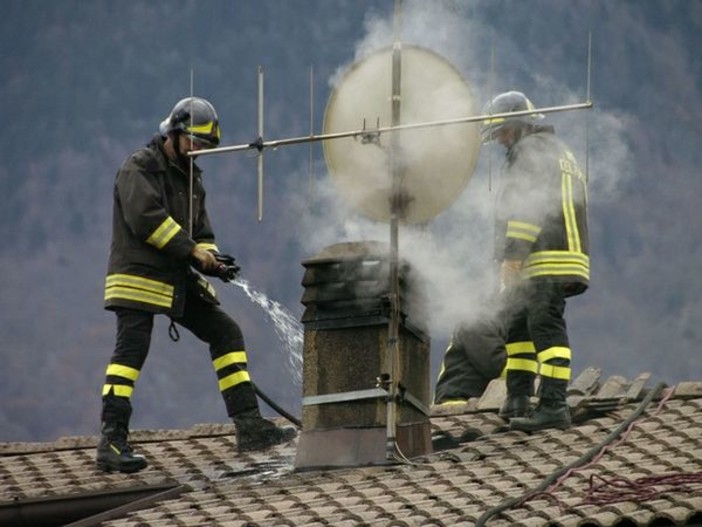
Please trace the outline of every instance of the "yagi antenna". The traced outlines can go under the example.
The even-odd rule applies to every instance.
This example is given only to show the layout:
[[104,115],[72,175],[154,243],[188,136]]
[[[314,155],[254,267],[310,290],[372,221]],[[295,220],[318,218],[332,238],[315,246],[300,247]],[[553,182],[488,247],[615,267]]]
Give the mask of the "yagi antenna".
[[413,130],[479,122],[489,119],[504,118],[531,115],[537,113],[545,114],[582,109],[589,109],[594,106],[592,101],[526,110],[464,117],[449,119],[370,128],[364,126],[360,129],[322,134],[309,133],[309,135],[268,141],[263,140],[263,70],[259,67],[259,86],[258,137],[254,142],[200,150],[187,153],[189,157],[257,150],[258,154],[258,221],[262,221],[263,215],[263,154],[265,149],[286,146],[346,138],[360,138],[363,143],[376,143],[380,135],[407,130]]
[[367,128],[324,134],[314,134],[284,139],[265,141],[259,139],[255,142],[200,150],[187,154],[191,156],[202,156],[223,153],[229,153],[250,150],[263,150],[267,148],[275,149],[279,147],[351,137],[369,140],[374,136],[395,132],[478,122],[489,119],[531,115],[537,113],[545,114],[582,109],[591,109],[594,105],[592,101],[510,112],[484,114],[450,119],[430,121],[372,128]]
[[402,124],[392,124],[388,126],[381,126],[377,123],[375,128],[368,128],[361,117],[362,128],[338,132],[315,134],[311,124],[309,135],[266,141],[264,137],[264,75],[262,66],[258,66],[258,136],[254,142],[199,150],[186,154],[190,157],[254,150],[258,151],[258,220],[262,222],[263,214],[263,154],[265,149],[346,138],[360,138],[362,143],[376,143],[381,135],[408,130],[414,130],[481,122],[487,119],[493,119],[515,117],[532,115],[536,113],[545,114],[593,108],[594,104],[591,99],[591,35],[588,50],[586,98],[585,102],[546,107],[527,110],[468,116],[463,117]]

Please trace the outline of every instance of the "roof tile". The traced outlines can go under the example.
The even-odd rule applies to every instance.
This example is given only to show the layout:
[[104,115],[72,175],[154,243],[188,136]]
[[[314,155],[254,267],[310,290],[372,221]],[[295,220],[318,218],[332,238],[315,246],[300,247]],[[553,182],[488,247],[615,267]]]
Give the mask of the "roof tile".
[[[461,413],[433,414],[432,431],[460,435],[468,426],[488,436],[444,452],[422,456],[413,464],[295,472],[293,465],[295,443],[274,448],[266,452],[241,455],[236,452],[232,425],[200,425],[184,431],[138,431],[133,434],[139,448],[153,460],[149,468],[135,475],[104,474],[93,469],[94,438],[64,438],[51,444],[0,444],[0,513],[3,503],[52,496],[66,496],[155,485],[187,483],[193,490],[122,518],[103,523],[107,526],[217,525],[242,526],[251,521],[262,527],[270,525],[310,526],[315,525],[472,525],[486,510],[512,498],[524,496],[551,475],[596,446],[636,410],[638,402],[623,402],[616,411],[591,419],[566,431],[546,431],[529,436],[520,432],[493,433],[503,422],[494,411],[477,412],[466,405]],[[622,501],[600,506],[584,505],[591,477],[613,478],[622,474],[630,479],[678,472],[697,473],[702,467],[702,397],[677,397],[677,389],[672,398],[653,404],[622,440],[616,440],[597,460],[570,473],[548,492],[553,498],[535,497],[519,508],[512,508],[491,519],[488,527],[553,525],[570,526],[596,525],[611,527],[627,518],[630,525],[645,525],[652,520],[682,523],[702,513],[702,482],[689,483],[690,492],[666,492],[662,497],[641,503]],[[609,385],[630,397],[636,383],[608,379]]]

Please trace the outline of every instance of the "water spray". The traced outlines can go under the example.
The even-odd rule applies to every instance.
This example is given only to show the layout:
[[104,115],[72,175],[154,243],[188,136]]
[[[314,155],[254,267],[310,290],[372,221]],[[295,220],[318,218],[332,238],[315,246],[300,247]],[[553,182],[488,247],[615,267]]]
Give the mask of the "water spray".
[[[302,358],[303,332],[300,324],[285,307],[278,302],[270,299],[263,293],[256,291],[247,280],[236,278],[225,282],[241,288],[249,299],[263,309],[269,319],[273,322],[274,332],[283,345],[283,352],[285,353],[288,370],[295,384],[301,387],[302,379]],[[303,427],[301,421],[288,412],[273,400],[254,383],[252,382],[253,387],[257,395],[275,411],[299,428]]]
[[238,278],[228,282],[243,290],[247,297],[261,308],[273,324],[275,334],[282,344],[285,353],[288,370],[297,386],[301,386],[302,380],[302,358],[303,332],[301,324],[287,309],[278,302],[270,299],[264,294],[255,290],[248,281]]

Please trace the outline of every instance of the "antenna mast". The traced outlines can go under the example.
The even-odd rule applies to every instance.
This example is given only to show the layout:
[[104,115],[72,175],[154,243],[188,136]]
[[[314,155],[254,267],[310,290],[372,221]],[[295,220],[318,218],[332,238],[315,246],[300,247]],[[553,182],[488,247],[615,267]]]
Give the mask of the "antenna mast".
[[[194,162],[195,158],[191,156],[189,160],[189,178],[188,221],[188,232],[190,236],[193,236],[194,222],[193,202],[194,184]],[[192,67],[190,73],[190,106],[189,110],[190,116],[190,127],[193,127],[193,115],[192,106],[194,93],[194,69]]]
[[[263,145],[264,123],[264,74],[262,66],[258,66],[258,136],[257,145]],[[263,217],[263,148],[259,146],[259,153],[257,162],[258,182],[258,221],[261,222]]]
[[[399,321],[400,305],[399,282],[399,220],[404,214],[405,205],[402,195],[403,166],[400,156],[400,147],[399,134],[393,134],[390,141],[389,162],[389,172],[392,179],[390,230],[390,319],[388,331],[386,366],[389,370],[386,433],[386,459],[393,459],[397,458],[398,448],[396,437],[397,401],[399,376],[398,372],[399,354]],[[394,13],[394,33],[392,59],[391,126],[398,126],[401,122],[402,43],[400,39],[402,16],[401,8],[402,0],[395,0]]]

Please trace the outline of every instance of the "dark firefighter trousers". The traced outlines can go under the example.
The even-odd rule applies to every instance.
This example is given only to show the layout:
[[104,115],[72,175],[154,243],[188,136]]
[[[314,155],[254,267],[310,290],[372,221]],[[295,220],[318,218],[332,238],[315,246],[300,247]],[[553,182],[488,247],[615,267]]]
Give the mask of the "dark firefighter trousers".
[[481,396],[491,380],[500,377],[506,362],[505,335],[497,315],[486,313],[481,317],[459,324],[455,330],[443,359],[434,394],[435,404]]
[[[232,417],[259,408],[255,393],[249,377],[243,335],[237,323],[217,305],[190,293],[186,299],[183,316],[172,321],[192,332],[195,336],[209,345],[210,353],[228,415]],[[132,410],[130,399],[137,379],[149,352],[154,314],[146,311],[124,308],[115,308],[117,319],[117,332],[115,349],[107,369],[102,395],[102,422],[118,423],[128,426]]]
[[571,376],[571,354],[564,315],[566,303],[566,295],[562,284],[532,279],[523,283],[506,293],[507,308],[505,312],[507,324],[507,354],[506,377],[507,391],[510,396],[523,395],[533,395],[536,374],[540,374],[539,397],[543,400],[565,401],[568,383]]

